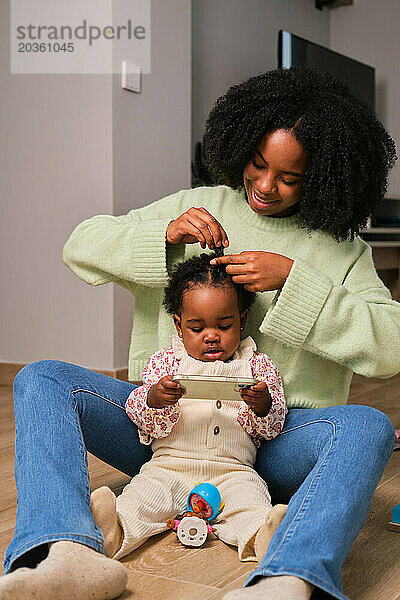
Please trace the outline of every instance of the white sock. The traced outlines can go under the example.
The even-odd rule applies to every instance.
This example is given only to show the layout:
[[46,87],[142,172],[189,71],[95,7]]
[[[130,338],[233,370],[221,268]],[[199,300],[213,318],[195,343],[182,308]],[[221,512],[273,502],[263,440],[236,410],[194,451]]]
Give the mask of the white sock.
[[121,547],[124,537],[123,530],[118,520],[116,508],[116,496],[110,488],[103,486],[92,492],[90,499],[90,508],[96,524],[102,530],[104,541],[104,550],[107,557],[113,557]]
[[297,577],[284,575],[284,576],[263,577],[255,584],[245,588],[234,590],[226,594],[222,600],[309,600],[314,589],[313,585]]
[[267,551],[270,542],[276,530],[285,516],[287,511],[288,505],[276,504],[267,515],[264,525],[259,530],[256,535],[254,543],[254,549],[258,563],[263,559]]
[[0,600],[108,600],[118,597],[126,588],[128,571],[125,566],[117,561],[107,558],[93,549],[81,544],[69,541],[60,541],[50,544],[48,557],[35,568],[20,568],[0,578]]

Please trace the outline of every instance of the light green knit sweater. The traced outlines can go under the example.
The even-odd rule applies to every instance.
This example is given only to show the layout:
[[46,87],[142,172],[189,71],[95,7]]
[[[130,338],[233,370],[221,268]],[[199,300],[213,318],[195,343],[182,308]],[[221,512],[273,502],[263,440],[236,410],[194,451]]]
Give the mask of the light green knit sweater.
[[171,221],[192,206],[206,208],[225,228],[230,240],[229,253],[237,253],[243,250],[263,250],[282,254],[295,260],[290,274],[281,292],[260,292],[250,312],[244,336],[251,335],[257,343],[258,350],[270,355],[282,374],[288,406],[313,408],[346,403],[352,372],[375,377],[389,377],[400,371],[400,304],[392,300],[389,292],[378,278],[372,260],[370,247],[359,238],[351,242],[338,243],[328,235],[320,232],[309,233],[298,226],[297,217],[273,218],[257,215],[249,208],[243,192],[235,192],[228,186],[184,190],[145,207],[119,217],[100,215],[84,221],[74,230],[64,248],[64,262],[77,276],[93,286],[115,281],[130,290],[135,297],[134,321],[129,360],[129,379],[141,380],[141,372],[149,356],[158,349],[169,346],[174,324],[162,306],[162,292],[172,264],[202,251],[198,244],[170,246],[165,243],[166,229]]

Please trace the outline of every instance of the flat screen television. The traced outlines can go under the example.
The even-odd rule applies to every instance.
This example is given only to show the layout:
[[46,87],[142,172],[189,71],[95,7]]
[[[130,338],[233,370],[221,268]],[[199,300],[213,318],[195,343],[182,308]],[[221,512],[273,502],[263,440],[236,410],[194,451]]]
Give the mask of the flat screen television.
[[[346,85],[354,95],[358,97],[375,112],[375,69],[370,66],[300,37],[284,30],[280,30],[278,38],[278,67],[283,68],[289,68],[293,66],[314,66],[332,73]],[[362,234],[365,239],[372,240],[387,240],[400,239],[400,201],[386,197],[380,205],[374,218],[371,223],[372,227],[369,232]],[[376,228],[380,228],[380,232],[376,234]]]
[[281,68],[289,68],[293,66],[315,66],[332,73],[346,85],[354,95],[358,97],[362,100],[373,110],[375,110],[375,69],[372,67],[312,42],[306,40],[285,30],[280,30],[278,38],[278,66]]

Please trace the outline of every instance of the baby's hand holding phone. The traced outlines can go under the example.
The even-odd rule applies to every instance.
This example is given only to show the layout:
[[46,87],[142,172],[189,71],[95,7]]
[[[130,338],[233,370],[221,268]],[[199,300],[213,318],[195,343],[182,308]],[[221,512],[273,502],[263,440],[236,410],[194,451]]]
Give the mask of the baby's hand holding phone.
[[272,405],[272,400],[267,386],[265,382],[261,381],[250,387],[242,389],[240,393],[243,401],[255,412],[257,416],[262,417],[266,416],[269,412]]
[[160,379],[158,383],[152,386],[148,392],[147,397],[147,405],[151,408],[162,408],[176,404],[184,393],[184,391],[177,382],[172,381],[172,375],[167,375]]

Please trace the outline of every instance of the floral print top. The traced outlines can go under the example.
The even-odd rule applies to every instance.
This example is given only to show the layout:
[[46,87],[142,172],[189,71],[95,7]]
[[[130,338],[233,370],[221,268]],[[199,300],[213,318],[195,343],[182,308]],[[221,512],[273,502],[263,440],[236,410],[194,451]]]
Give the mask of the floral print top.
[[[125,409],[129,417],[138,427],[141,444],[149,445],[155,439],[169,436],[179,418],[182,407],[179,401],[171,406],[160,408],[150,408],[147,404],[147,395],[150,388],[166,375],[174,375],[179,373],[182,360],[186,355],[180,338],[173,336],[172,346],[158,351],[151,356],[142,373],[142,381],[143,385],[134,389],[126,401]],[[259,381],[265,381],[272,399],[272,406],[267,416],[260,417],[243,401],[238,402],[237,421],[253,440],[256,446],[260,445],[259,439],[271,440],[282,431],[287,410],[282,379],[273,361],[265,354],[257,352],[254,341],[249,337],[241,343],[231,362],[221,364],[228,366],[230,375],[234,373],[235,361],[240,362],[249,361],[249,373]],[[221,374],[221,370],[216,370],[217,366],[221,361],[200,364],[201,372],[211,374]],[[201,363],[193,359],[189,359],[193,362]]]

